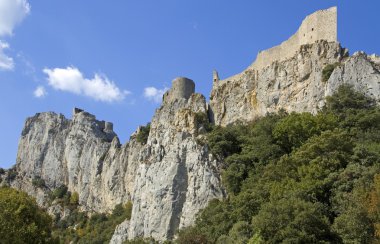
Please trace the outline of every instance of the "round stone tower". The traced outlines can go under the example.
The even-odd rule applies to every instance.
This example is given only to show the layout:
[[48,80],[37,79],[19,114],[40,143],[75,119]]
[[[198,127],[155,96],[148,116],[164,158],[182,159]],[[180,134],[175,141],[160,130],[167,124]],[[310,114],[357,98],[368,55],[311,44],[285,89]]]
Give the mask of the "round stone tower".
[[178,77],[172,81],[172,87],[170,91],[170,99],[172,100],[182,98],[188,99],[195,91],[195,83],[190,79],[183,77]]

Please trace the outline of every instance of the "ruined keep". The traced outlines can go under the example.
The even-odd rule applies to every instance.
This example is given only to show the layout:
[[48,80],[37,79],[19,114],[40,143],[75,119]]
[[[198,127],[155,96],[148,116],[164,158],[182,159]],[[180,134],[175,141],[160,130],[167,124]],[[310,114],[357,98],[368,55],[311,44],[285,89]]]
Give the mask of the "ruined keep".
[[[198,212],[206,207],[211,200],[228,197],[222,184],[221,173],[224,163],[212,155],[205,141],[205,121],[199,121],[199,115],[208,115],[213,124],[223,126],[238,123],[250,122],[269,113],[275,113],[284,110],[288,112],[316,112],[323,107],[326,96],[333,94],[341,84],[349,84],[380,102],[380,57],[359,52],[350,56],[347,49],[341,47],[337,41],[336,8],[319,11],[306,17],[296,34],[279,46],[260,52],[256,60],[250,67],[239,74],[224,80],[220,80],[217,71],[213,71],[213,85],[209,105],[203,95],[194,93],[196,84],[191,80],[182,76],[173,80],[171,89],[163,95],[163,104],[155,112],[145,144],[139,142],[136,137],[141,131],[141,127],[133,133],[129,141],[122,145],[114,132],[112,123],[96,120],[95,116],[79,108],[74,108],[72,119],[67,119],[61,114],[49,113],[39,113],[27,119],[19,143],[16,168],[17,176],[10,182],[10,186],[22,190],[35,197],[40,206],[46,207],[53,216],[64,218],[69,212],[56,201],[50,206],[50,191],[62,185],[66,185],[69,191],[78,193],[80,211],[110,213],[116,204],[132,202],[131,218],[118,225],[110,242],[112,244],[122,244],[128,239],[140,237],[152,237],[162,243],[166,240],[175,238],[177,230],[193,225]],[[323,80],[322,75],[325,67],[338,63],[328,80]],[[43,179],[47,187],[36,187],[32,182],[37,178]],[[8,174],[0,174],[0,181],[5,178]]]
[[[244,122],[252,121],[269,113],[276,113],[282,110],[289,112],[306,112],[317,113],[325,104],[325,97],[331,95],[343,84],[348,84],[377,100],[380,98],[380,74],[379,76],[380,59],[363,53],[357,53],[351,56],[346,48],[343,48],[337,40],[337,8],[333,7],[325,10],[320,10],[307,16],[302,22],[297,32],[280,45],[261,52],[257,56],[255,61],[242,72],[228,78],[213,83],[210,99],[210,105],[212,112],[212,119],[216,125],[226,126],[237,121]],[[328,80],[323,80],[323,72],[330,64],[335,67]]]
[[73,113],[72,111],[73,116],[80,113],[84,111],[83,109],[78,108],[74,107],[76,108],[73,108]]
[[213,82],[219,82],[220,79],[219,76],[218,72],[215,70],[213,70]]
[[325,10],[320,10],[306,17],[303,21],[297,32],[287,40],[283,42],[279,45],[263,51],[259,52],[255,61],[250,67],[251,68],[256,70],[260,70],[267,66],[276,61],[282,61],[287,59],[291,57],[298,51],[300,46],[307,44],[312,44],[319,40],[325,40],[329,42],[337,42],[337,7],[332,7]]
[[189,99],[191,95],[195,92],[195,84],[193,80],[183,77],[178,77],[172,81],[172,88],[164,94],[163,98],[164,102],[168,102],[183,98],[185,99]]

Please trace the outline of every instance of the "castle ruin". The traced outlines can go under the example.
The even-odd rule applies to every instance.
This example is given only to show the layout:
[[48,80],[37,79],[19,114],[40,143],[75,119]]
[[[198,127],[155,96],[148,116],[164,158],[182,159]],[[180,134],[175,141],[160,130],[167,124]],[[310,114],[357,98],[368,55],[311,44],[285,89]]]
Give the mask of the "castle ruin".
[[213,70],[213,82],[219,82],[220,79],[219,76],[218,72],[215,70]]
[[193,80],[183,77],[178,77],[172,81],[172,88],[164,94],[163,98],[164,102],[168,102],[183,98],[185,99],[189,99],[191,95],[195,92],[195,84]]
[[292,57],[299,49],[300,45],[310,44],[314,43],[319,40],[325,40],[329,42],[337,42],[337,7],[332,7],[325,10],[320,10],[306,17],[303,21],[297,32],[287,40],[279,45],[263,51],[259,52],[256,59],[253,64],[249,67],[256,70],[260,70],[264,68],[272,63],[276,61],[282,61]]

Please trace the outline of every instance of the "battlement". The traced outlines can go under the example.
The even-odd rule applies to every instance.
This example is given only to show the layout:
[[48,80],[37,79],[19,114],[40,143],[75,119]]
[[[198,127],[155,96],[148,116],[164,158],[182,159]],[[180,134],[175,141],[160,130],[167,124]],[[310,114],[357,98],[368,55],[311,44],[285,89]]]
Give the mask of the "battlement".
[[215,70],[213,70],[213,82],[219,82],[220,79],[219,76],[218,72]]
[[183,77],[178,77],[172,81],[172,88],[164,94],[163,99],[165,101],[173,101],[173,100],[182,98],[189,99],[191,95],[195,92],[195,84],[193,80]]
[[264,68],[272,63],[276,61],[282,61],[292,57],[299,49],[300,45],[310,44],[314,43],[319,40],[325,40],[329,42],[337,42],[337,7],[333,7],[325,10],[320,10],[306,17],[303,21],[297,32],[286,41],[284,41],[281,45],[273,47],[269,49],[259,52],[255,61],[249,68],[260,70]]
[[113,130],[113,123],[104,121],[104,120],[100,121],[96,121],[97,125],[98,125],[99,129],[105,132],[112,132]]
[[73,116],[79,113],[84,111],[85,110],[81,109],[75,107],[74,109],[73,107]]
[[95,116],[87,112],[82,109],[76,108],[74,108],[73,111],[73,117],[80,114],[81,112],[81,116],[84,116],[91,119],[92,120],[96,123],[100,130],[108,133],[113,132],[113,123],[111,122],[103,121],[105,120],[98,121]]

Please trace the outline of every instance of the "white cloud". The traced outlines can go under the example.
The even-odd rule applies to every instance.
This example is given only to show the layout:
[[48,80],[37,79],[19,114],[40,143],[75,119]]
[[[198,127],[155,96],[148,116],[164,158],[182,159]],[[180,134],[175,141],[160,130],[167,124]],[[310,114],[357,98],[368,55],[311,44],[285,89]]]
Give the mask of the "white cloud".
[[30,5],[27,0],[0,0],[0,36],[11,35],[13,34],[13,30],[17,24],[21,23],[24,18],[30,13]]
[[9,44],[1,41],[0,39],[0,69],[5,70],[13,70],[14,68],[14,62],[13,58],[12,58],[5,54],[4,50],[9,48]]
[[38,98],[42,98],[46,96],[47,94],[47,93],[44,87],[42,86],[38,86],[34,92],[34,96]]
[[154,87],[148,87],[144,88],[144,97],[148,99],[149,100],[153,101],[157,103],[160,103],[162,99],[163,95],[168,89],[169,88],[158,89]]
[[114,82],[109,80],[105,75],[95,74],[94,78],[90,79],[84,78],[83,74],[75,67],[69,67],[65,68],[60,68],[50,69],[46,68],[42,71],[48,76],[47,78],[49,85],[58,90],[70,92],[75,94],[90,97],[96,100],[108,102],[120,101],[124,99],[126,95],[131,93],[128,91],[122,91],[116,86]]
[[[16,25],[20,24],[25,17],[30,13],[30,5],[27,0],[0,0],[0,37],[11,36]],[[4,49],[9,49],[9,44],[0,40],[0,70],[14,70],[14,62],[12,57],[10,57],[4,53]]]

